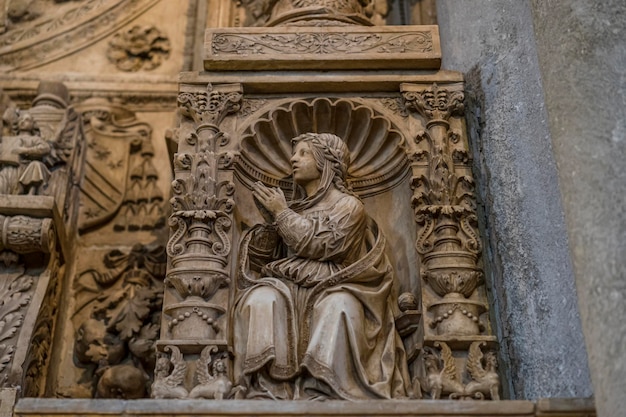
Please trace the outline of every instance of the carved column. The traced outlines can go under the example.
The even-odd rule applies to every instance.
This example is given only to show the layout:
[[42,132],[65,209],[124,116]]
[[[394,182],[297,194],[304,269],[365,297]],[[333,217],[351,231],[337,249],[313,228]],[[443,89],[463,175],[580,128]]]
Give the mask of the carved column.
[[[164,314],[159,350],[172,353],[170,360],[181,377],[177,382],[177,389],[160,389],[158,377],[152,395],[156,397],[184,397],[183,384],[185,361],[194,359],[201,352],[195,376],[188,376],[184,389],[189,390],[191,397],[214,397],[205,392],[208,366],[225,357],[229,337],[227,312],[229,306],[230,256],[233,237],[231,232],[234,188],[231,171],[221,170],[233,161],[232,154],[223,150],[230,138],[220,130],[220,124],[228,114],[239,110],[242,95],[240,85],[207,86],[202,90],[194,86],[184,86],[178,100],[183,120],[178,131],[179,143],[174,159],[175,178],[173,182],[172,214],[169,220],[171,233],[167,248],[169,266],[166,279],[166,288],[163,309]],[[162,361],[157,366],[157,374],[167,374],[170,365]],[[181,353],[190,355],[183,360]]]
[[442,85],[429,85],[403,84],[401,88],[407,108],[417,113],[421,127],[408,147],[412,171],[413,207],[418,228],[416,249],[420,256],[421,275],[426,284],[422,291],[424,314],[425,349],[422,356],[426,374],[432,373],[434,360],[454,365],[451,360],[458,357],[465,365],[465,373],[460,369],[447,389],[440,393],[431,392],[432,397],[450,393],[450,398],[469,397],[498,399],[497,382],[478,387],[477,380],[482,381],[488,367],[495,377],[495,356],[490,352],[484,359],[481,346],[495,347],[495,338],[491,333],[489,322],[481,261],[482,246],[477,227],[476,205],[468,144],[463,125],[464,97],[462,84]]

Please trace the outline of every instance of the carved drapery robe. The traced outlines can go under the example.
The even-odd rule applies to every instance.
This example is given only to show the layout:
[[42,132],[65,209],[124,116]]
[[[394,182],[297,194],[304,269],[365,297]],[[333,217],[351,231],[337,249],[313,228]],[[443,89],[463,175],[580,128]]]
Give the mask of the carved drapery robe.
[[[407,397],[408,374],[403,346],[395,328],[392,304],[393,271],[384,253],[384,238],[373,221],[366,215],[362,202],[353,196],[330,189],[317,204],[298,213],[288,209],[277,215],[276,222],[278,235],[286,247],[286,257],[268,263],[261,271],[260,277],[249,281],[250,286],[239,294],[234,311],[235,365],[235,380],[266,376],[275,381],[293,381],[302,376],[293,388],[295,395],[288,389],[277,389],[268,382],[262,388],[278,398],[302,398],[309,388],[324,392],[327,396],[346,399],[397,398]],[[245,257],[250,251],[243,246],[242,253]]]

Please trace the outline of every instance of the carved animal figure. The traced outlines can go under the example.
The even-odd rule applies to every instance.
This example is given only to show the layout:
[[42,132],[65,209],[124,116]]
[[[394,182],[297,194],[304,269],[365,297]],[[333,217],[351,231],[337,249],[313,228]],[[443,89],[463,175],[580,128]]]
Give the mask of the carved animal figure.
[[[161,357],[157,360],[155,370],[155,378],[151,388],[151,396],[158,399],[173,398],[187,398],[188,392],[182,385],[187,370],[187,366],[182,354],[178,348],[174,346],[167,346],[166,349],[172,351],[171,360],[165,357]],[[170,361],[174,366],[171,374],[169,373],[170,367]]]
[[198,364],[196,374],[199,384],[193,388],[189,395],[189,398],[201,398],[221,400],[228,396],[233,386],[231,381],[226,375],[226,365],[223,359],[219,358],[214,360],[211,367],[213,372],[209,374],[208,366],[211,362],[211,352],[217,351],[217,347],[209,346],[202,351]]
[[[426,370],[426,377],[419,380],[422,390],[430,394],[431,399],[439,399],[442,394],[450,394],[450,399],[457,398],[465,392],[463,384],[458,379],[456,367],[451,351],[446,343],[440,343],[436,342],[434,345],[440,348],[441,352],[440,356],[433,350],[429,348],[425,348],[424,359],[424,363]],[[440,370],[440,358],[444,365]]]
[[473,342],[469,349],[467,361],[467,370],[473,380],[468,383],[465,388],[465,395],[481,398],[488,394],[492,400],[499,400],[499,390],[500,380],[497,371],[497,360],[494,352],[487,352],[484,356],[484,362],[485,366],[483,368],[483,354],[480,347],[485,342]]

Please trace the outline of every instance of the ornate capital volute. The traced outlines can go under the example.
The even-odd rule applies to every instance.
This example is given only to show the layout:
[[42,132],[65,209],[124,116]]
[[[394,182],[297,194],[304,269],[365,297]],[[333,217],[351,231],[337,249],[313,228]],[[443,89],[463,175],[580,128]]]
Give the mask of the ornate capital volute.
[[241,85],[237,84],[233,84],[213,86],[209,83],[205,91],[189,90],[191,91],[181,91],[178,96],[178,103],[183,115],[193,120],[199,130],[203,125],[216,131],[218,127],[226,115],[238,111],[241,105],[242,93]]
[[435,83],[430,86],[422,86],[407,84],[403,84],[401,88],[406,107],[416,111],[426,119],[426,127],[436,124],[443,124],[447,125],[451,116],[462,116],[464,111],[464,94],[461,89],[441,87]]

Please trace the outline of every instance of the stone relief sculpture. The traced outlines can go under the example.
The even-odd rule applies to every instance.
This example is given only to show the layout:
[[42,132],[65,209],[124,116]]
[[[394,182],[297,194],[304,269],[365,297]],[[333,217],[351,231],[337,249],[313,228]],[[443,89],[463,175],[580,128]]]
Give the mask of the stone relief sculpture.
[[157,4],[160,0],[112,0],[108,1],[86,0],[68,0],[64,1],[48,0],[1,0],[0,7],[0,23],[0,69],[9,72],[33,69],[77,52],[99,41],[113,32],[119,30]]
[[109,43],[109,47],[107,54],[109,61],[115,65],[120,71],[134,72],[142,70],[152,70],[160,66],[163,61],[169,57],[170,49],[170,43],[168,38],[164,35],[155,26],[145,27],[136,25],[125,31],[116,34]]
[[67,88],[59,82],[40,82],[37,94],[28,110],[21,110],[12,102],[3,102],[3,128],[0,138],[0,219],[2,239],[0,246],[0,276],[2,295],[0,305],[0,380],[3,387],[20,386],[26,395],[42,395],[42,383],[47,377],[51,353],[50,348],[57,321],[57,307],[59,300],[59,287],[66,269],[63,237],[75,232],[74,199],[75,193],[74,182],[80,174],[82,165],[82,119],[68,104]]
[[157,185],[158,172],[154,165],[154,147],[152,143],[152,127],[148,124],[137,120],[135,113],[122,106],[103,99],[94,98],[77,105],[77,109],[85,119],[85,133],[88,139],[84,179],[81,183],[81,202],[79,214],[79,225],[81,233],[101,225],[114,217],[113,230],[120,232],[158,229],[165,225],[165,214],[163,210],[163,194]]
[[408,394],[408,375],[404,350],[395,326],[391,306],[396,300],[392,290],[394,274],[384,254],[385,240],[374,222],[366,215],[363,205],[345,181],[351,154],[342,139],[332,134],[302,134],[294,139],[293,158],[294,200],[288,205],[281,190],[256,183],[253,195],[268,225],[253,228],[244,238],[240,261],[250,265],[250,272],[242,271],[242,290],[236,301],[234,317],[235,380],[243,386],[246,399],[259,397],[279,399],[324,398],[357,399],[380,398],[406,398]]
[[12,134],[2,138],[2,155],[0,177],[0,194],[39,194],[47,185],[50,173],[43,159],[50,154],[51,150],[50,144],[43,140],[30,112],[8,109],[5,113],[3,120]]
[[165,248],[136,245],[127,253],[116,250],[107,253],[103,259],[104,269],[89,269],[82,272],[75,283],[78,303],[75,315],[77,326],[74,350],[76,364],[84,369],[83,377],[68,395],[85,397],[134,399],[146,396],[156,362],[155,342],[158,337],[165,267]]

